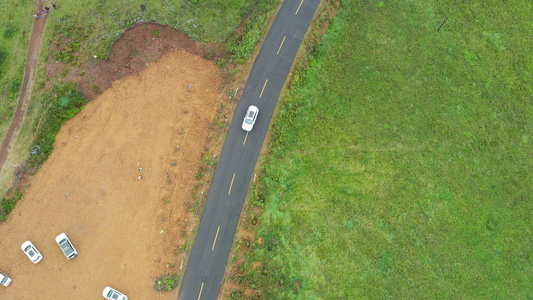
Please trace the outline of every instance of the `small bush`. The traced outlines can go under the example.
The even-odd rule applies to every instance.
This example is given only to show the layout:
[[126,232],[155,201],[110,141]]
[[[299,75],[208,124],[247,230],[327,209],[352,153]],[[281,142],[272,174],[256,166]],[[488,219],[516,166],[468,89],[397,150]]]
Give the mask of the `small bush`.
[[224,68],[225,67],[227,62],[226,60],[221,58],[221,59],[218,60],[214,63],[217,65],[221,68]]
[[232,290],[230,294],[230,299],[234,300],[238,300],[245,299],[244,296],[244,291],[242,290]]
[[154,290],[157,292],[165,292],[170,291],[174,289],[178,286],[178,278],[177,274],[172,275],[168,274],[167,275],[163,275],[157,278],[154,284]]

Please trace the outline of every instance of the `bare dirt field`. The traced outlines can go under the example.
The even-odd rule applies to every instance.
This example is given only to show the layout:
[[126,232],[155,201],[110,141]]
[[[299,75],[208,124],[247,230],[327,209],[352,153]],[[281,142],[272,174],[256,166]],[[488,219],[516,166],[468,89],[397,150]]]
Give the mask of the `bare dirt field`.
[[[132,299],[176,299],[177,292],[158,294],[153,291],[154,280],[160,275],[168,273],[179,273],[181,257],[175,257],[176,250],[183,245],[193,222],[191,212],[187,211],[185,203],[190,200],[201,158],[206,146],[209,129],[222,99],[219,87],[218,69],[212,62],[183,50],[174,50],[164,55],[159,62],[151,64],[140,73],[113,82],[112,86],[85,107],[79,114],[64,125],[57,137],[54,152],[35,176],[6,222],[0,225],[0,269],[14,279],[8,288],[0,288],[0,299],[100,299],[103,288],[109,285],[125,293]],[[67,233],[79,252],[79,256],[69,262],[53,239],[61,232]],[[31,240],[43,254],[43,260],[35,265],[24,255],[20,247],[25,240]]]

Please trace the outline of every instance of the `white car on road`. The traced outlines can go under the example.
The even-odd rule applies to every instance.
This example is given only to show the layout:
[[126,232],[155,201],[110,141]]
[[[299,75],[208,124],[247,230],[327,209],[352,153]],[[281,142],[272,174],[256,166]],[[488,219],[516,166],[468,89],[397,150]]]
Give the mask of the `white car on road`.
[[77,256],[78,252],[77,251],[68,237],[65,233],[62,233],[55,238],[56,242],[60,247],[62,250],[64,254],[69,260],[72,259]]
[[27,241],[22,244],[21,248],[23,251],[34,264],[36,264],[41,261],[43,257],[42,255],[31,241]]
[[107,299],[112,300],[127,300],[128,298],[128,297],[115,289],[111,287],[107,286],[108,287],[104,288],[102,295]]
[[4,274],[5,273],[0,272],[0,284],[6,287],[9,286],[12,280],[11,278]]
[[252,130],[258,115],[259,110],[257,107],[252,105],[248,109],[242,124],[242,129],[248,132]]

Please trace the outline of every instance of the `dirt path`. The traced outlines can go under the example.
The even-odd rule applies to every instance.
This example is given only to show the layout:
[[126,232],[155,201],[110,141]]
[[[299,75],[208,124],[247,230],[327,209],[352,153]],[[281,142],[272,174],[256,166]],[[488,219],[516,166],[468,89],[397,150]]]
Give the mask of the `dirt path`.
[[[34,19],[28,51],[23,81],[16,110],[5,138],[0,147],[0,172],[2,171],[19,133],[25,117],[31,97],[38,65],[41,48],[42,38],[46,21],[49,15],[41,15],[41,19]],[[38,8],[42,11],[44,4],[44,0],[39,0]]]

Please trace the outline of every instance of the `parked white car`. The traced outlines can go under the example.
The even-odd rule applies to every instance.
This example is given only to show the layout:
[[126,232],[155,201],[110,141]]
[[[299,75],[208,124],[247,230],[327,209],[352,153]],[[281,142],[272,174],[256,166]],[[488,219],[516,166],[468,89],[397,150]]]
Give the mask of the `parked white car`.
[[107,286],[108,287],[104,288],[102,295],[107,299],[112,300],[127,300],[128,298],[128,297],[115,289],[111,287]]
[[43,257],[42,255],[31,241],[27,241],[22,244],[21,248],[23,251],[34,264],[36,264],[41,261]]
[[258,115],[259,110],[257,107],[252,105],[248,109],[242,124],[242,129],[248,132],[252,130]]
[[60,247],[62,250],[64,254],[69,260],[72,259],[77,256],[78,252],[77,251],[68,237],[65,233],[62,233],[55,238],[56,242]]
[[0,272],[0,284],[6,287],[9,286],[12,281],[12,279],[6,275],[4,273]]

